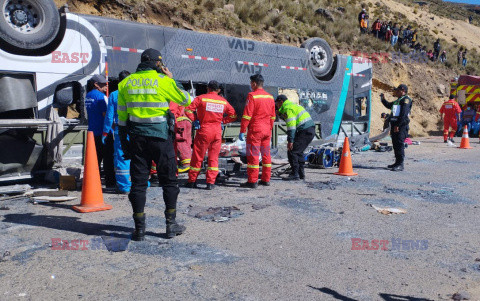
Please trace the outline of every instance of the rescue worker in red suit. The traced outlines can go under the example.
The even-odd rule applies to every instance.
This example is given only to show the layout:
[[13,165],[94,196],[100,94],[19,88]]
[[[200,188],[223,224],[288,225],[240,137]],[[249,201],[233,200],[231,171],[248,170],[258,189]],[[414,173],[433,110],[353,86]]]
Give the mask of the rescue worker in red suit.
[[174,115],[176,120],[175,125],[175,137],[174,146],[176,154],[179,160],[178,167],[178,172],[180,173],[188,171],[190,168],[190,164],[192,152],[191,146],[192,142],[192,123],[194,119],[194,116],[191,111],[186,110],[185,107],[179,105],[174,102],[170,102],[169,109]]
[[196,111],[198,120],[200,121],[200,128],[197,132],[194,141],[194,146],[189,173],[189,179],[185,186],[189,188],[197,188],[196,181],[201,169],[202,163],[205,155],[208,149],[208,166],[206,176],[207,190],[212,190],[215,186],[215,181],[219,171],[218,166],[218,159],[221,147],[222,139],[222,130],[221,126],[222,122],[225,124],[235,121],[237,118],[234,108],[228,103],[226,99],[219,95],[220,87],[217,81],[212,80],[208,84],[207,89],[207,93],[196,97],[192,103],[186,110],[192,112]]
[[[261,74],[255,74],[250,77],[250,83],[252,91],[248,94],[246,104],[242,118],[239,138],[242,142],[248,127],[246,146],[248,182],[240,184],[241,187],[253,188],[257,188],[258,184],[266,186],[270,186],[271,168],[270,144],[274,122],[276,118],[274,97],[263,89],[264,79]],[[257,183],[259,172],[259,155],[262,154],[262,177],[260,183]]]
[[[457,130],[457,123],[459,114],[462,112],[461,108],[455,99],[455,95],[451,94],[448,100],[443,103],[440,109],[440,114],[442,115],[444,122],[444,133],[443,131],[444,142],[447,143],[447,139],[454,143],[453,137]],[[451,129],[449,133],[449,128]]]

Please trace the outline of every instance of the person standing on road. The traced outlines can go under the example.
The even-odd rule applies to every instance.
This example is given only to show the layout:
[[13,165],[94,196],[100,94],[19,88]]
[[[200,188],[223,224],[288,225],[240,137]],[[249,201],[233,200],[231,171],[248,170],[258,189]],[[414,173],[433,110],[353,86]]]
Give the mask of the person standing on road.
[[145,240],[145,215],[144,211],[149,174],[152,162],[156,162],[159,183],[163,190],[163,196],[165,204],[166,234],[168,238],[182,234],[186,228],[176,222],[176,209],[179,190],[177,176],[177,167],[173,145],[174,117],[169,108],[169,102],[173,101],[183,106],[189,106],[192,100],[189,93],[178,88],[169,69],[163,64],[160,52],[154,49],[146,49],[141,56],[141,62],[138,66],[136,72],[125,79],[119,85],[118,114],[119,131],[122,147],[127,159],[131,157],[131,166],[130,170],[132,185],[129,199],[132,205],[135,228],[132,239],[138,241]]
[[174,102],[170,102],[170,110],[175,117],[175,139],[174,146],[176,155],[179,161],[177,171],[178,169],[178,173],[184,173],[190,169],[190,165],[192,153],[192,123],[194,119],[194,115],[182,106]]
[[[449,140],[454,143],[453,137],[457,131],[457,123],[459,119],[459,115],[462,111],[458,103],[457,103],[453,94],[451,94],[448,100],[443,103],[439,111],[441,115],[444,122],[444,130],[443,135],[445,144]],[[450,135],[449,134],[449,128],[451,128]]]
[[304,152],[307,147],[315,136],[315,125],[309,113],[301,106],[292,102],[284,95],[279,95],[276,99],[275,104],[279,114],[279,117],[285,120],[287,128],[287,151],[288,158],[292,171],[288,177],[282,180],[294,180],[305,179],[305,173],[304,169],[305,163]]
[[115,187],[115,177],[113,157],[113,135],[110,131],[104,139],[103,137],[103,127],[107,109],[108,100],[105,94],[107,91],[107,83],[106,78],[102,75],[94,75],[90,80],[93,85],[93,89],[88,92],[85,98],[85,103],[88,119],[88,131],[92,131],[94,135],[95,144],[99,169],[100,171],[102,160],[103,162],[103,167],[105,174],[105,182],[107,188]]
[[273,126],[276,118],[275,111],[275,104],[273,96],[263,89],[264,79],[261,74],[255,74],[250,77],[250,85],[253,92],[248,93],[246,104],[242,118],[239,138],[240,142],[245,140],[245,133],[248,127],[246,146],[248,181],[240,185],[241,187],[254,188],[258,188],[259,162],[259,156],[262,155],[262,175],[260,185],[269,186],[271,175],[271,164],[270,145]]
[[[117,111],[118,103],[118,90],[110,94],[103,128],[102,143],[106,144],[108,138],[108,134],[113,130],[114,136],[113,144],[114,150],[114,163],[117,192],[121,194],[129,194],[131,186],[130,177],[130,160],[126,160],[123,158],[124,152],[122,151],[120,139],[118,131],[118,115]],[[120,82],[131,74],[125,70],[119,73],[118,82]]]
[[220,87],[217,81],[212,80],[208,84],[207,89],[207,93],[196,97],[192,103],[187,109],[192,112],[196,111],[200,124],[200,129],[197,131],[194,142],[194,148],[188,182],[186,183],[186,187],[191,188],[196,188],[196,181],[201,169],[202,163],[206,152],[208,151],[207,186],[206,189],[211,191],[214,187],[215,181],[219,171],[218,166],[218,159],[221,147],[222,139],[222,130],[221,125],[235,121],[237,118],[234,108],[228,103],[226,99],[219,95],[220,91]]
[[412,105],[412,101],[408,95],[408,88],[405,84],[401,84],[396,88],[394,90],[394,96],[398,98],[393,102],[388,102],[385,98],[383,93],[380,95],[382,103],[386,108],[391,109],[390,119],[391,129],[391,135],[393,147],[395,155],[395,160],[394,164],[387,166],[393,171],[404,171],[404,156],[405,140],[408,136],[409,124],[409,115]]

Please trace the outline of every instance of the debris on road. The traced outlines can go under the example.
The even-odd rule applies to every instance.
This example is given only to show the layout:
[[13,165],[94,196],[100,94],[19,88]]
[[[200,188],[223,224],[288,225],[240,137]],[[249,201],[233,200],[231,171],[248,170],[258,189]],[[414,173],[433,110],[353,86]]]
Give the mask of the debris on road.
[[58,202],[62,202],[76,200],[77,198],[77,197],[59,196],[40,196],[38,197],[33,197],[33,200],[36,201],[41,201]]
[[68,196],[68,191],[66,190],[48,189],[42,189],[40,190],[33,190],[33,196],[36,197],[61,197]]
[[204,207],[194,206],[190,205],[186,211],[187,215],[204,220],[208,220],[212,221],[221,222],[227,221],[232,218],[235,218],[243,214],[239,208],[235,206],[221,207]]
[[468,292],[464,291],[461,291],[454,294],[453,293],[452,300],[460,301],[461,300],[470,300],[470,294]]
[[32,187],[29,185],[28,184],[22,185],[16,184],[18,185],[12,185],[8,186],[0,187],[0,195],[5,195],[22,194],[30,190],[31,190]]
[[252,209],[257,210],[265,209],[266,208],[270,206],[269,204],[253,204],[252,207]]
[[379,207],[375,205],[371,204],[368,204],[380,213],[385,215],[398,214],[403,214],[408,212],[405,209],[389,207]]

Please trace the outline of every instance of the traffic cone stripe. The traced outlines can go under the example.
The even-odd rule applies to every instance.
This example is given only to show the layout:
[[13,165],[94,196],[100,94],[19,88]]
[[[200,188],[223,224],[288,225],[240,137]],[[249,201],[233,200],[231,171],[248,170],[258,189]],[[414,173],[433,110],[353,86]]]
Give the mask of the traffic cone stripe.
[[72,207],[75,211],[83,213],[107,210],[113,209],[113,207],[104,203],[99,170],[96,152],[94,136],[92,131],[89,131],[87,135],[87,142],[85,159],[84,172],[82,187],[82,191],[81,204]]
[[344,157],[340,161],[339,171],[333,174],[339,175],[346,176],[354,176],[359,174],[353,172],[352,163],[350,154],[349,143],[348,137],[345,137],[344,144],[343,143],[342,157]]

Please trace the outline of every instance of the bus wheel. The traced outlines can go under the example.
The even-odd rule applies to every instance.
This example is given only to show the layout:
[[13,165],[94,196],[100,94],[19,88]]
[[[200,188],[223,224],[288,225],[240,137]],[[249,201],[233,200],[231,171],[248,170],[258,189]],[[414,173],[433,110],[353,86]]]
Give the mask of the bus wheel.
[[55,3],[51,0],[0,0],[0,7],[2,14],[0,17],[0,47],[2,44],[7,48],[14,48],[22,50],[36,50],[48,46],[56,37],[60,27],[60,17]]
[[333,56],[332,51],[328,43],[324,40],[320,38],[311,38],[302,43],[301,47],[306,49],[308,54],[309,64],[311,70],[313,74],[317,79],[321,80],[328,75],[332,68],[333,62]]

